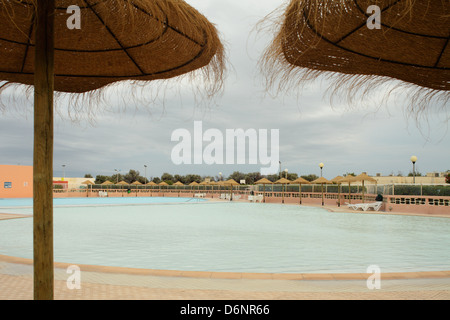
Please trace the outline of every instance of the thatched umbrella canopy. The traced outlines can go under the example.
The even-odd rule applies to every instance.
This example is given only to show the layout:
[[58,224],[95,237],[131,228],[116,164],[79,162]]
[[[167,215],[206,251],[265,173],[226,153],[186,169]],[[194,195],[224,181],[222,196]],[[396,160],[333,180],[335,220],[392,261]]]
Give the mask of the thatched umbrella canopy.
[[274,184],[290,184],[293,182],[285,178],[282,178],[274,182]]
[[301,177],[300,177],[296,179],[291,183],[294,184],[299,184],[299,199],[300,197],[299,203],[301,206],[302,202],[301,185],[304,184],[312,184],[309,181]]
[[[90,185],[94,185],[95,183],[90,180],[87,180],[83,182],[80,184],[85,184],[86,186],[87,193],[88,195],[89,187]],[[92,191],[92,186],[91,189]]]
[[195,181],[194,181],[190,183],[189,182],[189,186],[191,186],[191,190],[193,191],[195,186],[199,186],[199,183]]
[[158,182],[159,190],[160,191],[163,189],[160,187],[164,186],[168,186],[168,185],[165,181],[163,181],[159,183]]
[[[158,185],[154,182],[152,181],[151,181],[147,183],[146,186],[152,186],[153,187]],[[153,188],[150,189],[153,190]]]
[[[119,182],[114,185],[120,186],[121,191],[121,193],[124,185],[125,186],[129,186],[130,184],[122,180],[122,181]],[[123,197],[123,193],[122,193],[122,197]]]
[[180,194],[180,189],[177,187],[181,186],[185,186],[184,185],[182,182],[178,181],[174,183],[173,186],[175,186],[176,189],[178,189],[178,198]]
[[[107,186],[114,185],[114,183],[108,180],[104,181],[106,182],[101,183],[101,186]],[[108,188],[107,188],[108,190],[110,189]]]
[[268,184],[272,184],[274,183],[266,178],[263,178],[255,182],[256,185],[262,184],[263,186],[263,201],[265,204],[265,185]]
[[127,186],[130,185],[130,184],[122,180],[122,181],[119,182],[114,185],[116,185],[121,186],[121,190],[123,186]]
[[146,186],[157,186],[157,184],[155,182],[151,181],[147,183],[146,182]]
[[285,178],[282,178],[273,183],[276,184],[282,184],[282,203],[284,203],[284,197],[285,189],[287,184],[291,184],[293,182]]
[[263,178],[255,182],[255,184],[272,184],[274,183],[266,178]]
[[229,180],[223,182],[224,185],[236,186],[241,185],[233,179],[229,179]]
[[[83,93],[98,89],[115,82],[126,80],[145,81],[170,78],[184,74],[200,68],[209,73],[206,77],[214,83],[219,83],[223,67],[223,48],[214,26],[200,13],[182,0],[74,0],[69,2],[64,0],[36,1],[0,0],[0,18],[2,22],[0,37],[3,41],[2,46],[8,49],[0,51],[0,79],[12,83],[34,85],[35,60],[34,55],[40,38],[35,34],[38,12],[53,17],[54,32],[48,28],[45,38],[50,41],[54,38],[54,90],[60,92]],[[79,7],[80,28],[69,29],[72,15],[66,10],[70,5]],[[43,2],[48,3],[49,7],[44,7]]]
[[[389,81],[395,80],[396,88],[410,88],[414,91],[407,96],[411,99],[410,107],[424,109],[434,97],[436,102],[442,102],[444,106],[450,98],[450,51],[448,45],[448,39],[450,32],[450,6],[447,0],[369,0],[354,1],[334,0],[291,0],[279,20],[279,26],[273,42],[266,52],[262,60],[270,85],[280,80],[280,87],[295,86],[314,79],[323,74],[334,80],[334,90],[344,90],[350,98],[358,91],[366,94]],[[378,10],[381,20],[375,19]]]
[[354,181],[361,181],[362,183],[362,200],[363,204],[365,200],[364,193],[365,195],[364,186],[364,185],[366,181],[368,182],[377,183],[377,180],[369,176],[365,173],[363,173],[359,175],[355,177],[354,176]]
[[229,186],[231,187],[230,190],[230,201],[234,200],[233,199],[233,195],[232,190],[233,192],[233,186],[239,186],[240,184],[233,179],[229,179],[229,180],[223,182],[224,187],[225,186]]
[[205,186],[205,190],[206,190],[206,186],[211,184],[209,183],[211,182],[204,180],[206,181],[202,181],[199,185],[200,186]]
[[369,176],[365,173],[362,173],[358,175],[355,178],[355,180],[360,181],[366,181],[373,182],[375,183],[376,181],[377,180]]
[[143,184],[138,181],[134,181],[134,182],[130,184],[136,186],[136,190],[137,190],[137,186],[141,185]]
[[340,176],[336,176],[336,177],[330,180],[333,184],[340,184],[342,179],[345,177]]
[[332,182],[323,177],[321,177],[311,182],[313,184],[321,184],[322,188],[321,187],[322,191],[322,207],[324,204],[324,199],[323,184],[332,184]]
[[[7,81],[0,87],[0,91],[11,84],[34,85],[34,208],[34,299],[53,299],[53,208],[52,199],[53,149],[53,91],[95,95],[93,91],[115,82],[125,80],[146,81],[171,78],[199,69],[205,77],[205,82],[211,85],[209,93],[214,93],[220,87],[223,70],[223,47],[219,40],[215,27],[201,14],[182,0],[76,0],[72,1],[58,0],[0,0],[0,20],[2,24],[0,31],[1,46],[0,55],[0,81]],[[67,11],[69,5],[76,10]]]
[[136,198],[138,194],[138,186],[143,184],[138,181],[134,181],[134,182],[129,185],[137,186],[136,187]]

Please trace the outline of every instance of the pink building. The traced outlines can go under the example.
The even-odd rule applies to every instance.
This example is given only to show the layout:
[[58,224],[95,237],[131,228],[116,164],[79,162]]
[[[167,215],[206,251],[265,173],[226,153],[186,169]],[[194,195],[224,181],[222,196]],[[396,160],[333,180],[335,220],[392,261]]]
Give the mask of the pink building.
[[0,198],[31,198],[33,195],[33,166],[7,165],[0,165]]

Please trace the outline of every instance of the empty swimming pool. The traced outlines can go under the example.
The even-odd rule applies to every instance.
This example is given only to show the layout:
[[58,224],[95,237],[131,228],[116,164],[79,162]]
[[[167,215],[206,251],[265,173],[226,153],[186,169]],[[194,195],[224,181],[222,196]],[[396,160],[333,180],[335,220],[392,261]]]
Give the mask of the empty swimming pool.
[[[245,203],[185,203],[190,199],[168,198],[162,200],[179,199],[169,205],[156,203],[161,200],[153,197],[153,204],[127,203],[105,206],[99,204],[88,206],[54,207],[54,248],[55,262],[138,268],[196,271],[294,273],[365,273],[369,265],[377,265],[385,272],[450,270],[450,219],[443,218],[331,212],[318,208],[289,205]],[[32,218],[25,218],[0,221],[0,254],[32,259]],[[4,212],[31,214],[31,208],[0,209]]]

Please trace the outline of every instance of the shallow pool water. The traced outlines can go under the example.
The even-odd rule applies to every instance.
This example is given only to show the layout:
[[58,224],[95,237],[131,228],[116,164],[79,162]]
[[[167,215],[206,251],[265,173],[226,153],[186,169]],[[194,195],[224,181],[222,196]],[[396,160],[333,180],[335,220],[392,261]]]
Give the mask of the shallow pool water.
[[[84,197],[82,198],[54,198],[53,203],[55,207],[62,206],[74,206],[113,205],[129,205],[144,204],[167,203],[179,203],[202,202],[206,199],[197,198],[175,197],[89,197]],[[4,208],[27,207],[33,207],[33,198],[2,198],[0,201],[0,209]]]
[[[54,247],[55,261],[71,263],[153,269],[244,272],[309,273],[337,273],[352,272],[365,273],[369,266],[376,265],[384,272],[450,270],[450,219],[425,217],[372,214],[329,212],[320,208],[290,205],[247,203],[204,203],[183,203],[139,205],[76,207],[55,207],[54,212]],[[28,258],[32,258],[32,218],[0,221],[0,254]],[[13,209],[13,213],[30,213],[30,209]]]

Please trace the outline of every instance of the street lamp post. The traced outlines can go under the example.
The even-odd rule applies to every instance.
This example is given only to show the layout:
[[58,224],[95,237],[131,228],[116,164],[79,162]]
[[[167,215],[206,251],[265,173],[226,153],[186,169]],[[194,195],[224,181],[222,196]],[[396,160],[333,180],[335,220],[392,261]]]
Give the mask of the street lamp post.
[[321,162],[319,165],[321,172],[321,178],[322,176],[322,170],[324,166],[323,162],[322,164]]
[[282,177],[281,165],[281,161],[279,161],[279,179],[283,178]]
[[413,182],[415,185],[415,164],[417,160],[417,157],[416,156],[412,156],[410,159],[413,164]]
[[65,165],[66,167],[65,163],[63,166],[62,164],[63,172],[63,177],[62,181],[65,181]]

